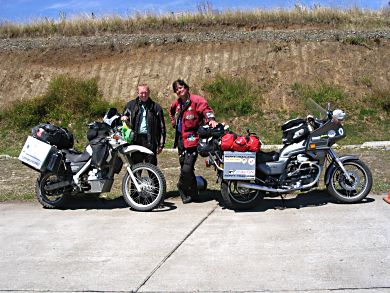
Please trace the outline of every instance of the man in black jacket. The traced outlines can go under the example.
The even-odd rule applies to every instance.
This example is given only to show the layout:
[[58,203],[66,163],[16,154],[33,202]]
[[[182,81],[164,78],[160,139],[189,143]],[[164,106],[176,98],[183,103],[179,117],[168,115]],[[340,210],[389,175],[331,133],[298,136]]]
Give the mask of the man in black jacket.
[[148,155],[137,152],[132,157],[135,164],[143,161],[157,165],[157,154],[161,153],[164,147],[166,135],[166,130],[163,111],[160,105],[152,100],[149,96],[150,92],[149,88],[147,84],[142,84],[138,86],[138,97],[135,99],[130,101],[126,104],[122,118],[122,120],[128,120],[129,126],[134,132],[134,144],[143,146],[151,150],[155,155]]

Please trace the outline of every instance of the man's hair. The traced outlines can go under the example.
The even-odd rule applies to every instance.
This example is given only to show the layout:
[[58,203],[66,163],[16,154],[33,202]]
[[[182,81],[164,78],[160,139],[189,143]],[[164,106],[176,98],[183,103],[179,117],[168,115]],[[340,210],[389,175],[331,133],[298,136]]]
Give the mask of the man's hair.
[[181,79],[177,79],[179,80],[174,81],[172,85],[172,87],[175,94],[177,90],[177,85],[183,86],[185,89],[189,90],[189,87],[184,80]]
[[137,90],[138,92],[138,88],[141,87],[146,87],[148,91],[149,92],[150,92],[150,88],[149,88],[148,84],[144,83],[140,84],[137,85]]

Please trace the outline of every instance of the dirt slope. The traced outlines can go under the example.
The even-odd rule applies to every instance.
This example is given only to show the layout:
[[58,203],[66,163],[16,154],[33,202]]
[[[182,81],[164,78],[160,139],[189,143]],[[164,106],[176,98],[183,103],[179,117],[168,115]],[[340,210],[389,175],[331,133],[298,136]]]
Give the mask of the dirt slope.
[[[360,45],[353,45],[340,41],[338,34],[328,38],[310,38],[311,32],[305,32],[306,38],[287,37],[257,38],[250,37],[212,40],[204,39],[189,42],[177,37],[174,42],[148,41],[142,44],[139,40],[132,43],[119,42],[115,36],[109,37],[103,42],[92,42],[68,45],[64,39],[59,42],[44,43],[32,45],[26,40],[23,46],[0,46],[0,108],[12,101],[31,98],[43,93],[52,77],[61,73],[67,73],[73,76],[86,78],[97,77],[105,98],[109,100],[125,100],[135,96],[136,85],[141,81],[150,84],[154,95],[165,108],[173,98],[171,87],[172,81],[180,77],[188,81],[192,87],[199,88],[204,81],[213,78],[217,73],[245,77],[264,87],[266,103],[270,108],[277,107],[289,108],[293,103],[290,87],[293,82],[309,83],[318,80],[333,82],[347,88],[351,96],[359,98],[368,87],[362,81],[368,78],[378,87],[387,87],[390,80],[390,42],[387,31],[384,37],[376,38]],[[18,40],[19,44],[23,44],[23,40]],[[0,40],[3,44],[7,40]]]

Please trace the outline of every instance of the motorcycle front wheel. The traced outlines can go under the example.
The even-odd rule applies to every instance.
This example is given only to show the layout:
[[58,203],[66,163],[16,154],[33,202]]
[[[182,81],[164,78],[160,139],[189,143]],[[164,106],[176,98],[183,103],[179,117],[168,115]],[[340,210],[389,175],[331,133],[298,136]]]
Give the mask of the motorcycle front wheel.
[[63,207],[68,200],[70,196],[66,191],[65,187],[60,188],[52,190],[50,190],[50,186],[57,183],[64,181],[66,179],[52,172],[48,172],[43,174],[37,179],[36,188],[36,196],[40,204],[45,208],[58,208]]
[[224,201],[226,207],[230,209],[237,210],[245,210],[254,208],[257,204],[260,197],[260,191],[237,187],[237,181],[222,181],[221,186],[221,194]]
[[330,175],[330,180],[327,186],[327,191],[334,197],[339,201],[343,203],[354,203],[359,202],[367,196],[371,190],[373,182],[371,171],[369,169],[362,161],[358,160],[349,161],[343,162],[345,168],[351,179],[350,182],[346,177],[344,173],[340,167],[335,167]]
[[150,211],[157,207],[164,199],[166,191],[166,183],[164,175],[158,167],[149,163],[140,163],[130,167],[142,191],[138,192],[128,172],[124,175],[122,183],[122,194],[127,204],[133,209],[139,211]]

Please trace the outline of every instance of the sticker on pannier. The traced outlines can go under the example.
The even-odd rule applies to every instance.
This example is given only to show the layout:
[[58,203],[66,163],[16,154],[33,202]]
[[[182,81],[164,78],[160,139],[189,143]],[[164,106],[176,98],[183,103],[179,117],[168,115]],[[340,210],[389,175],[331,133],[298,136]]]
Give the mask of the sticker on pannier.
[[256,167],[256,152],[230,152],[228,151],[224,153],[224,161],[223,178],[226,180],[251,180],[255,179]]
[[41,171],[45,171],[53,155],[57,154],[57,149],[49,144],[30,136],[29,135],[18,158],[22,162],[32,168]]

